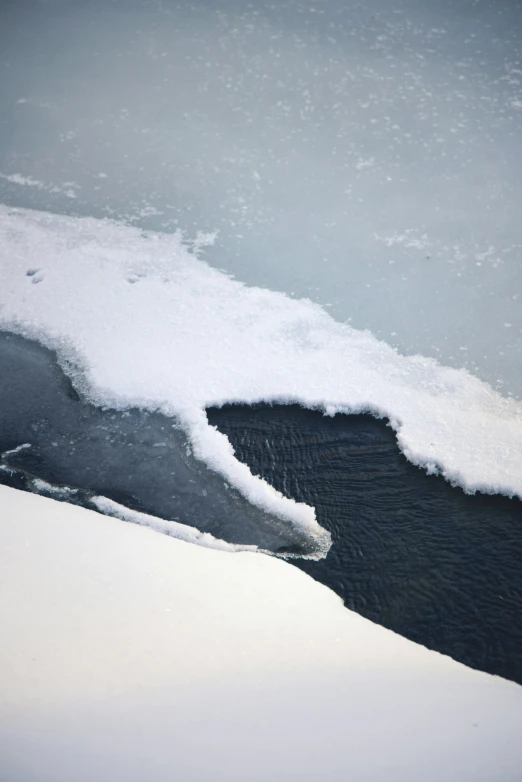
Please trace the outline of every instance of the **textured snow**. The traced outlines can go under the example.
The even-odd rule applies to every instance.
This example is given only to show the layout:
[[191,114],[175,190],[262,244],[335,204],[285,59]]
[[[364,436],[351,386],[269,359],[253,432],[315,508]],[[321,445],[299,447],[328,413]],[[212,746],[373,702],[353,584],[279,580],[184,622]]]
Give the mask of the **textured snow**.
[[204,407],[228,402],[295,401],[331,414],[340,411],[370,411],[390,418],[406,458],[471,491],[479,490],[522,495],[522,405],[501,395],[463,370],[449,369],[421,356],[404,357],[368,333],[337,322],[317,305],[264,289],[248,287],[209,266],[189,252],[178,235],[150,233],[109,221],[75,218],[0,207],[0,326],[40,339],[57,350],[63,365],[80,390],[96,404],[118,407],[141,406],[177,417],[189,436],[194,454],[236,486],[253,503],[301,525],[321,537],[312,509],[285,498],[238,462],[226,437],[208,424]]
[[65,183],[61,186],[57,185],[49,185],[30,176],[24,176],[20,174],[15,174],[7,175],[0,172],[0,178],[12,184],[34,188],[51,193],[63,193],[69,198],[75,198],[74,183]]
[[472,670],[404,639],[346,610],[336,595],[285,562],[254,553],[229,554],[195,546],[70,505],[0,486],[0,615],[3,633],[0,648],[0,739],[1,777],[12,782],[90,782],[94,779],[167,782],[309,781],[426,782],[517,782],[522,768],[522,687]]
[[190,0],[74,0],[70,2],[19,1],[0,4],[0,170],[0,202],[65,214],[123,219],[149,230],[218,231],[217,243],[205,256],[214,267],[226,269],[244,282],[311,298],[338,319],[370,331],[406,353],[422,353],[453,367],[464,366],[505,393],[522,396],[522,223],[519,216],[522,199],[522,8],[519,0],[325,0],[312,4],[294,0]]
[[202,546],[229,552],[248,551],[258,551],[257,546],[233,544],[217,538],[209,533],[204,533],[193,527],[176,521],[161,519],[152,515],[130,509],[114,501],[102,496],[91,497],[91,502],[103,513],[128,522],[146,527],[189,543],[193,543]]

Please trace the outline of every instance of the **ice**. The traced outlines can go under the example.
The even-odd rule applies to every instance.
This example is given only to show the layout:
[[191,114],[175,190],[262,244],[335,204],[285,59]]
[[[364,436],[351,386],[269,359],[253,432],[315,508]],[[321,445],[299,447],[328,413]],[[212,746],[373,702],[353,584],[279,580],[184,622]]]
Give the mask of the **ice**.
[[0,179],[4,180],[9,183],[26,187],[35,188],[42,191],[46,191],[50,193],[63,193],[69,198],[77,198],[74,191],[75,183],[68,183],[60,185],[51,184],[47,184],[32,177],[27,177],[20,174],[15,174],[7,175],[0,172]]
[[209,533],[204,533],[191,526],[174,521],[164,520],[152,515],[132,510],[105,497],[99,496],[92,498],[91,503],[103,513],[125,521],[147,527],[183,541],[214,549],[232,552],[245,551],[259,551],[258,547],[228,543],[215,537]]
[[[422,356],[405,357],[371,335],[336,321],[319,306],[272,291],[246,286],[215,270],[189,252],[179,236],[146,232],[114,222],[75,218],[0,207],[0,326],[36,338],[57,351],[63,366],[79,390],[95,404],[123,409],[133,406],[159,410],[178,419],[189,438],[194,455],[222,475],[253,503],[321,537],[313,509],[286,499],[238,462],[226,437],[208,424],[204,408],[229,402],[290,401],[322,410],[326,413],[364,411],[389,417],[406,457],[470,491],[480,490],[522,496],[522,404],[505,398],[466,371],[447,368]],[[26,269],[40,268],[44,278],[40,285],[32,285]]]
[[[178,419],[194,454],[258,506],[315,534],[319,549],[328,545],[311,509],[283,497],[236,460],[227,438],[208,424],[204,408],[226,402],[294,401],[330,414],[364,410],[389,417],[407,459],[467,489],[522,495],[522,404],[502,397],[477,376],[508,394],[522,395],[522,312],[520,308],[522,105],[519,2],[455,4],[452,0],[340,2],[197,0],[188,4],[150,0],[23,0],[0,7],[0,201],[0,317],[0,327],[40,340],[55,351],[78,392],[95,404],[125,410],[134,405]],[[514,782],[521,777],[521,688],[471,671],[414,645],[348,612],[333,594],[282,562],[250,552],[212,551],[228,544],[175,522],[160,521],[97,496],[97,507],[132,524],[0,486],[1,587],[0,754],[8,782],[137,780],[309,780]],[[148,527],[204,545],[198,547],[149,531]],[[11,448],[10,458],[22,457],[25,437]],[[35,488],[48,493],[64,488],[41,482]]]
[[127,220],[145,229],[219,232],[216,243],[207,253],[208,262],[247,283],[307,297],[328,308],[335,318],[369,330],[405,352],[426,354],[450,366],[465,366],[503,392],[522,395],[522,310],[520,306],[522,227],[519,216],[522,199],[522,92],[521,63],[522,15],[519,2],[504,0],[457,3],[451,0],[324,0],[316,7],[293,0],[161,2],[157,0],[91,0],[51,3],[22,0],[0,4],[0,173],[0,201],[50,211]]
[[32,481],[35,490],[38,493],[49,495],[58,499],[68,499],[75,495],[77,490],[66,486],[54,485],[47,482],[41,479],[37,478]]
[[522,767],[522,690],[518,685],[468,669],[446,657],[417,646],[345,609],[337,596],[285,562],[253,553],[230,554],[194,546],[73,506],[0,486],[0,546],[4,553],[0,575],[0,613],[2,625],[0,652],[0,749],[2,775],[11,782],[90,782],[97,780],[212,782],[279,782],[353,779],[362,782],[492,782],[516,782]]

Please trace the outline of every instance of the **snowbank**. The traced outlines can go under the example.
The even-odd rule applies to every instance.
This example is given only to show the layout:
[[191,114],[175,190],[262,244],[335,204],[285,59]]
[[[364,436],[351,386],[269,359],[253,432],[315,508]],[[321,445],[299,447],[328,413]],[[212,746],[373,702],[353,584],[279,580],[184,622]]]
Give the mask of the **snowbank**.
[[2,622],[0,736],[1,776],[11,782],[90,782],[94,779],[133,782],[244,780],[357,780],[415,782],[516,781],[522,773],[522,687],[472,670],[416,645],[346,610],[334,594],[283,561],[252,553],[231,554],[195,546],[80,508],[0,486],[1,589],[0,612]]

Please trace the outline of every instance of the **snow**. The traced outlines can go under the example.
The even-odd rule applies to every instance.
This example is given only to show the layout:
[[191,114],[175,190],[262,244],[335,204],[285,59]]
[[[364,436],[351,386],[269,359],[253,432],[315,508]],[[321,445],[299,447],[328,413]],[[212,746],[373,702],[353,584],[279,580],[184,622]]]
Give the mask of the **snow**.
[[[91,502],[103,513],[131,523],[141,525],[184,541],[202,546],[230,552],[241,551],[256,551],[258,547],[229,543],[215,537],[209,533],[204,533],[193,527],[176,521],[162,519],[152,515],[130,509],[114,501],[102,496],[91,497]],[[40,480],[40,484],[45,483]]]
[[[106,220],[78,218],[0,207],[0,326],[38,339],[57,350],[63,367],[81,391],[96,404],[121,408],[138,405],[176,417],[188,434],[195,456],[225,477],[253,503],[314,533],[324,554],[330,541],[316,522],[313,509],[283,497],[236,460],[227,438],[208,424],[204,407],[230,402],[295,401],[330,415],[340,411],[370,411],[389,418],[407,459],[471,491],[479,490],[522,495],[522,404],[499,395],[491,387],[462,370],[449,369],[421,356],[405,357],[371,335],[337,322],[317,305],[263,289],[248,287],[213,269],[188,251],[179,235],[151,233]],[[31,273],[37,268],[40,282],[33,286]]]
[[12,782],[90,782],[94,779],[205,782],[244,780],[366,780],[373,782],[463,782],[514,782],[520,778],[522,751],[519,728],[522,723],[522,687],[470,669],[416,645],[346,610],[335,594],[283,561],[253,553],[231,554],[195,546],[77,507],[0,486],[0,538],[3,555],[0,573],[0,613],[3,633],[0,648],[0,752],[3,778]]
[[[193,0],[189,3],[146,0],[90,0],[67,2],[19,1],[0,5],[0,165],[0,193],[0,202],[54,212],[126,220],[148,230],[218,231],[218,240],[205,256],[214,267],[226,269],[244,282],[307,297],[326,307],[335,318],[369,330],[403,352],[428,355],[450,366],[464,366],[505,393],[522,397],[522,310],[516,297],[521,288],[522,118],[522,16],[519,2],[508,0],[465,2],[446,0],[323,0],[317,7],[295,0],[240,2],[236,0]],[[41,187],[22,185],[23,179],[41,183]]]
[[[137,405],[173,416],[187,432],[194,454],[240,490],[251,502],[309,530],[323,555],[330,541],[310,508],[286,499],[238,462],[226,437],[208,425],[204,407],[229,402],[297,402],[327,413],[369,411],[389,418],[407,459],[469,490],[522,495],[522,406],[462,370],[450,369],[425,356],[404,357],[371,334],[338,321],[349,317],[409,352],[418,350],[458,367],[465,364],[507,392],[520,395],[521,362],[520,273],[520,22],[515,5],[503,2],[457,9],[454,3],[326,2],[320,5],[196,1],[184,7],[155,2],[24,0],[1,8],[0,191],[11,206],[0,206],[0,327],[39,339],[54,350],[77,388],[96,404],[122,408]],[[282,561],[238,548],[188,527],[131,511],[99,496],[97,508],[130,523],[0,486],[0,624],[0,777],[15,782],[264,780],[518,782],[522,773],[522,690],[517,685],[476,673],[347,612],[334,594]],[[13,204],[91,216],[83,219],[12,208]],[[245,281],[288,292],[247,287],[215,269],[220,265]],[[62,498],[66,490],[35,480],[36,488]],[[180,224],[197,238],[190,244],[172,231]],[[118,216],[120,223],[92,217]]]

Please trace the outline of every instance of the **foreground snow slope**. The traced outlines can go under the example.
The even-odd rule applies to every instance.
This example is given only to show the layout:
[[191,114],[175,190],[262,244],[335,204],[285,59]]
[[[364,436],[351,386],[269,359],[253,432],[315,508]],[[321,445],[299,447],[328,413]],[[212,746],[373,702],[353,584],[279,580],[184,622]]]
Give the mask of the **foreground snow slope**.
[[1,779],[11,782],[163,781],[250,780],[392,780],[514,782],[522,777],[522,689],[516,685],[471,670],[374,625],[345,609],[334,594],[283,561],[252,553],[231,554],[195,546],[73,506],[0,486],[0,610],[3,639],[0,648],[0,735]]

